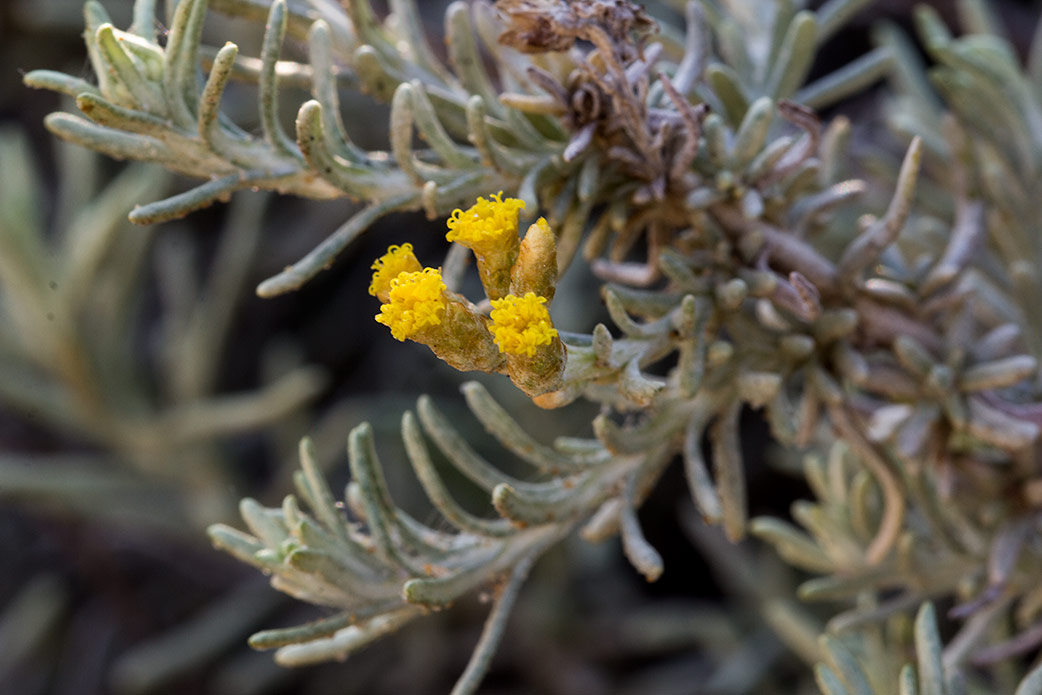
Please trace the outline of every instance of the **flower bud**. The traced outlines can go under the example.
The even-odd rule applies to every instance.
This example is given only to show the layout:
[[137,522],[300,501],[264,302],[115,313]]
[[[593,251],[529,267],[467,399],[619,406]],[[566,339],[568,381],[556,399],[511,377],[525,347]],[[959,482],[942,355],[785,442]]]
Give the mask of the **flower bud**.
[[521,297],[530,292],[546,299],[547,303],[552,301],[557,280],[557,268],[555,236],[545,218],[541,217],[530,226],[521,242],[517,258],[511,270],[511,281],[510,288],[511,294]]

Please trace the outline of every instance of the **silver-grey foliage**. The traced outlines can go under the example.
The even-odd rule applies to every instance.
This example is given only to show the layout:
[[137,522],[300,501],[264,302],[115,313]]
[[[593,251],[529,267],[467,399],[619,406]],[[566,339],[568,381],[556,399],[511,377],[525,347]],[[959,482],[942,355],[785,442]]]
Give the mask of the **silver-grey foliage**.
[[[102,189],[95,155],[76,148],[61,150],[59,198],[48,202],[21,132],[0,131],[0,157],[15,173],[0,191],[0,315],[9,329],[0,336],[0,405],[35,418],[39,426],[61,434],[82,437],[93,449],[79,453],[21,454],[6,452],[0,457],[0,499],[33,501],[81,513],[135,520],[178,532],[200,527],[234,511],[236,501],[228,494],[219,441],[239,432],[261,429],[294,414],[323,388],[325,377],[317,368],[291,365],[256,391],[234,394],[216,393],[220,356],[259,240],[264,201],[247,197],[233,206],[213,265],[200,288],[185,286],[183,278],[197,273],[197,258],[187,239],[163,238],[153,260],[152,228],[135,228],[126,221],[126,209],[140,198],[157,195],[168,182],[160,171],[135,164]],[[143,291],[154,262],[159,295],[158,330],[162,336],[151,375],[137,339]],[[53,235],[47,230],[47,203],[56,208]]]

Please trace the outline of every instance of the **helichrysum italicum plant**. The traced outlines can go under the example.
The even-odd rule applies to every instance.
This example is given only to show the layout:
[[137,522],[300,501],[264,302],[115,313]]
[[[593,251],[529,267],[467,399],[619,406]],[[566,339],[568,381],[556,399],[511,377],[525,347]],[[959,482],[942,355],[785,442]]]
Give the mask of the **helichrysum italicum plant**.
[[[456,692],[473,692],[487,669],[521,585],[538,557],[575,531],[591,542],[620,534],[625,557],[651,582],[666,570],[661,556],[645,537],[636,512],[675,457],[680,459],[700,517],[737,543],[750,532],[771,544],[786,561],[813,574],[795,598],[832,602],[827,624],[788,598],[750,593],[787,644],[814,666],[817,685],[825,694],[997,692],[1042,693],[1040,677],[1023,658],[1039,647],[1038,463],[1040,330],[1032,312],[1042,258],[1034,202],[1042,157],[1039,45],[1023,69],[983,1],[958,3],[968,37],[955,39],[929,9],[917,15],[923,44],[937,65],[925,73],[908,39],[889,26],[878,30],[878,48],[833,74],[805,84],[817,48],[868,2],[830,0],[813,12],[798,2],[676,2],[688,20],[684,40],[628,0],[511,0],[451,4],[446,15],[447,63],[428,45],[413,2],[393,0],[383,21],[367,2],[212,0],[216,10],[268,19],[259,60],[243,60],[232,43],[209,54],[198,45],[207,2],[178,2],[164,45],[150,31],[153,2],[138,0],[130,32],[116,30],[95,1],[86,4],[87,44],[99,83],[34,71],[25,82],[73,95],[82,115],[52,114],[46,123],[58,136],[118,157],[151,161],[207,181],[186,193],[134,209],[131,220],[150,223],[179,217],[244,188],[263,188],[315,198],[353,197],[365,206],[303,259],[258,286],[263,297],[300,288],[378,218],[403,209],[446,221],[451,249],[438,267],[424,265],[404,243],[374,262],[370,292],[393,339],[416,341],[458,370],[503,373],[539,406],[554,409],[581,398],[600,405],[591,437],[541,442],[527,434],[477,381],[461,387],[473,415],[510,452],[531,465],[531,476],[513,477],[485,459],[426,396],[401,421],[408,459],[432,503],[450,526],[423,524],[394,503],[367,424],[349,433],[350,484],[340,505],[303,441],[295,493],[273,510],[247,499],[241,509],[250,534],[220,524],[209,531],[216,545],[271,575],[274,587],[334,612],[314,623],[255,634],[250,642],[290,666],[341,657],[467,594],[490,589],[494,608]],[[746,408],[762,410],[779,445],[807,454],[804,475],[818,501],[796,503],[789,521],[748,517],[739,421]],[[891,162],[882,143],[854,161],[872,178],[849,179],[851,123],[842,115],[825,125],[814,112],[885,77],[893,83],[888,123],[906,138],[903,158]],[[602,300],[616,330],[599,323],[588,335],[551,320],[558,279],[580,255],[603,283],[600,297],[572,298],[591,307]],[[368,151],[351,142],[338,101],[340,78],[390,105],[390,151]],[[230,77],[250,77],[258,83],[262,135],[242,131],[219,108]],[[432,461],[430,443],[490,498],[497,516],[478,516],[459,503]],[[280,82],[309,84],[313,98],[298,109],[295,137],[285,131],[277,109]],[[962,627],[944,648],[931,602],[955,602],[948,616]],[[310,65],[279,60],[285,34],[307,39]],[[484,297],[461,292],[471,252]]]

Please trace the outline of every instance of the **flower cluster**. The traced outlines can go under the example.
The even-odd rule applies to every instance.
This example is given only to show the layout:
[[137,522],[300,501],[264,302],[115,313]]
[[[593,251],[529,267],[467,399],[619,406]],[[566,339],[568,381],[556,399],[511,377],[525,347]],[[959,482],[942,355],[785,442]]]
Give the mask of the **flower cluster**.
[[[446,289],[439,270],[432,268],[425,268],[414,272],[402,271],[389,282],[388,301],[382,305],[380,314],[375,317],[376,321],[390,328],[393,337],[400,341],[413,337],[425,328],[440,324],[447,304]],[[377,285],[377,277],[388,264],[382,264],[375,274],[370,290],[371,294],[376,294],[372,289],[373,285]],[[396,247],[392,247],[383,259],[394,256]]]
[[518,215],[525,203],[498,193],[487,199],[481,198],[467,211],[456,210],[447,222],[449,239],[475,251],[480,279],[493,308],[487,317],[465,298],[448,291],[437,268],[422,268],[410,245],[391,246],[386,254],[372,264],[374,272],[369,291],[383,303],[376,320],[389,327],[397,340],[410,339],[427,345],[439,358],[457,369],[507,373],[517,386],[533,397],[560,388],[567,353],[549,316],[548,305],[554,294],[557,272],[554,234],[543,217],[529,227],[522,241],[518,235]]
[[546,305],[546,298],[530,292],[521,297],[510,295],[491,302],[493,309],[490,315],[493,322],[490,329],[494,336],[494,341],[501,351],[509,354],[533,357],[540,346],[549,345],[558,333],[552,325]]
[[474,252],[479,276],[488,297],[493,300],[501,298],[511,293],[511,271],[519,255],[518,220],[519,213],[524,207],[524,201],[512,198],[503,198],[501,192],[487,198],[479,197],[476,203],[465,211],[456,208],[447,222],[448,229],[447,240],[458,243]]
[[512,198],[502,199],[502,192],[492,195],[487,199],[479,197],[476,203],[467,210],[455,209],[447,222],[449,230],[446,236],[449,241],[457,242],[477,252],[494,250],[510,245],[512,240],[516,242],[519,211],[525,208],[525,203],[521,200]]
[[372,264],[371,269],[375,271],[369,289],[369,294],[378,297],[384,302],[388,301],[391,284],[401,273],[420,271],[422,267],[413,252],[413,246],[407,243],[400,246],[394,245],[389,248],[387,253]]

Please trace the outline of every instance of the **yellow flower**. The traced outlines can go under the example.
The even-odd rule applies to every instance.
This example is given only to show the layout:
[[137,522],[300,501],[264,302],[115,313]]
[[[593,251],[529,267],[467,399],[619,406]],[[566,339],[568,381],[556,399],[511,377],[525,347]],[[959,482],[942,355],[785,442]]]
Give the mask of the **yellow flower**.
[[519,248],[518,227],[518,213],[524,206],[524,202],[518,199],[508,198],[504,200],[501,191],[487,199],[479,197],[474,205],[465,211],[456,209],[447,221],[449,231],[446,236],[449,241],[458,243],[474,252],[481,281],[488,297],[493,300],[505,297],[510,291],[510,270],[516,260]]
[[428,327],[440,324],[447,304],[446,289],[439,270],[432,268],[425,268],[419,271],[399,273],[390,283],[387,302],[382,305],[380,314],[375,317],[376,321],[389,327],[394,338],[401,342]]
[[493,309],[490,315],[493,323],[489,328],[500,351],[508,354],[534,356],[539,346],[549,345],[558,334],[557,330],[553,327],[545,305],[547,299],[528,291],[523,297],[509,295],[491,302]]
[[516,239],[518,227],[518,212],[526,206],[522,200],[512,198],[502,199],[502,191],[487,198],[479,197],[474,205],[465,211],[455,209],[447,223],[448,229],[447,240],[458,242],[462,245],[475,250],[491,250],[512,236]]
[[370,295],[379,297],[382,301],[386,301],[391,288],[391,283],[400,273],[421,271],[421,266],[414,254],[412,245],[407,243],[400,246],[393,245],[389,247],[387,253],[372,263],[371,269],[375,271],[368,291]]

